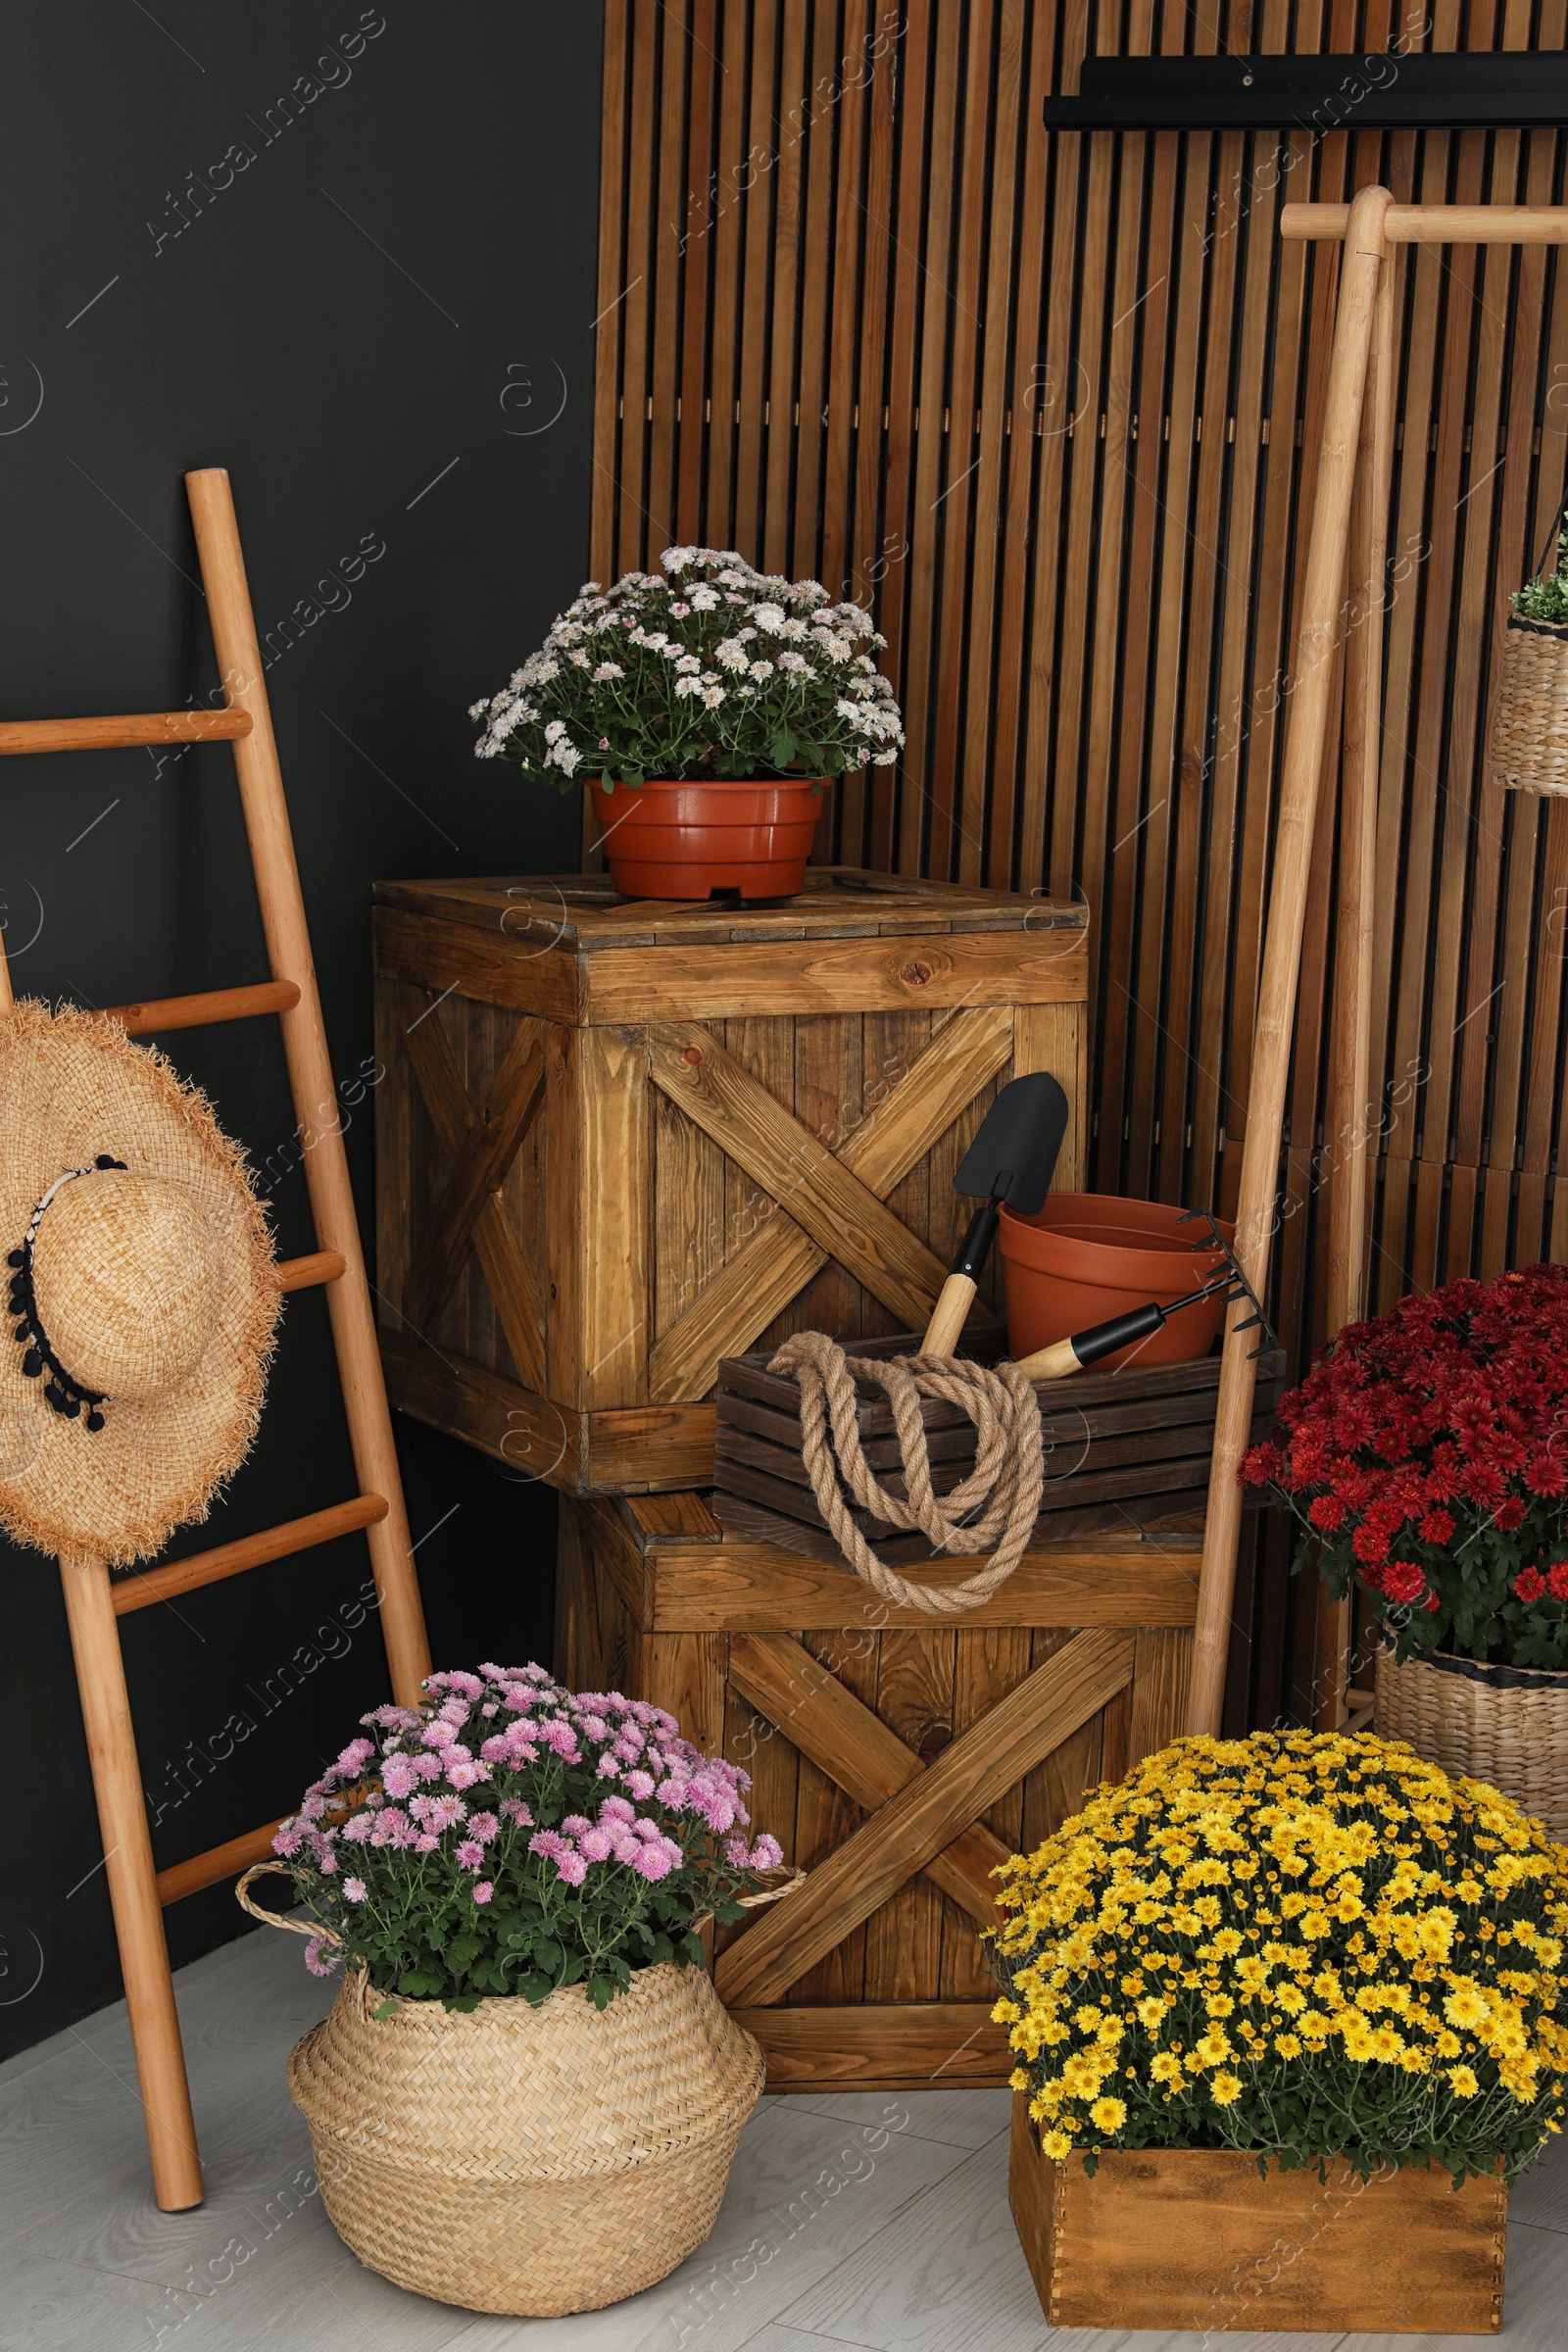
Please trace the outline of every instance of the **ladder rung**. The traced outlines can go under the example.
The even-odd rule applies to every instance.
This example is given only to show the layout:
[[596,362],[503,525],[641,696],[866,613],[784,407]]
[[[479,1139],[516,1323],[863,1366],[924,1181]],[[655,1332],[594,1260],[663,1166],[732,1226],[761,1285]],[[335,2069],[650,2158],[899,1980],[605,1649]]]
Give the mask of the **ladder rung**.
[[275,981],[108,1007],[104,1016],[118,1021],[130,1036],[206,1025],[267,1013],[288,1011],[299,1004],[302,992],[295,982]]
[[229,1840],[157,1874],[156,1886],[160,1902],[166,1906],[246,1869],[270,1854],[273,1838],[286,1816]]
[[253,730],[251,713],[237,707],[207,711],[191,710],[42,720],[0,722],[0,755],[132,747],[244,737]]
[[146,1573],[118,1581],[111,1587],[115,1612],[119,1617],[237,1574],[252,1567],[302,1551],[386,1518],[389,1506],[383,1495],[367,1494],[246,1538],[200,1552]]
[[346,1270],[346,1260],[341,1252],[327,1250],[277,1262],[275,1271],[280,1292],[287,1293],[340,1280]]

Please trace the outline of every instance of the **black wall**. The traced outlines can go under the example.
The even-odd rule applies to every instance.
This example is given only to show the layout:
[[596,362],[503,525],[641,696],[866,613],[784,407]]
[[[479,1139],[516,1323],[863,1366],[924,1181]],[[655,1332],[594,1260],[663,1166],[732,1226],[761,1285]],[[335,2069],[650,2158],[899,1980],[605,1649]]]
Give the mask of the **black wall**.
[[[122,0],[12,0],[0,51],[0,716],[153,710],[210,696],[216,676],[180,475],[194,466],[230,469],[288,794],[367,1242],[373,1182],[368,886],[375,877],[574,869],[577,808],[472,759],[467,704],[505,680],[587,571],[601,12],[580,0],[467,0],[464,7],[159,0],[155,16]],[[100,1004],[267,976],[229,753],[208,748],[10,760],[0,766],[0,910],[17,992]],[[358,1537],[124,1620],[126,1662],[161,1867],[282,1812],[388,1686]],[[0,2053],[26,2045],[119,1994],[120,1979],[56,1566],[0,1546],[0,1720],[20,1774],[0,1823]],[[461,1446],[400,1419],[399,1438],[436,1661],[549,1654],[554,1498]],[[170,1547],[189,1550],[325,1504],[355,1491],[320,1294],[292,1300],[259,1446],[211,1523]],[[276,1023],[259,1021],[166,1041],[266,1172],[284,1254],[312,1246]],[[168,1913],[175,1964],[243,1928],[226,1886]],[[276,1670],[297,1657],[306,1679],[285,1696]]]

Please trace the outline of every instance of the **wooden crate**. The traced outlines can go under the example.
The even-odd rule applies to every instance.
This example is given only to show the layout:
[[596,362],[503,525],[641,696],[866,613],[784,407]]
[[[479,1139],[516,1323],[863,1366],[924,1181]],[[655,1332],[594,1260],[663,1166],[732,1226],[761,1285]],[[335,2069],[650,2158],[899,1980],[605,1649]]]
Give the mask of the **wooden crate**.
[[395,1403],[569,1492],[705,1487],[712,1482],[714,1376],[720,1359],[813,1325],[854,1340],[923,1326],[971,1205],[952,1190],[957,1163],[999,1086],[1021,1071],[1051,1070],[1074,1105],[1057,1181],[1082,1182],[1086,951],[1080,911],[1014,895],[835,869],[810,873],[805,894],[776,907],[622,902],[603,877],[376,886],[378,1278],[387,1382]]
[[[1034,1547],[997,1596],[954,1623],[887,1603],[845,1569],[724,1533],[700,1496],[683,1493],[564,1502],[555,1665],[573,1688],[612,1688],[669,1708],[695,1743],[723,1752],[753,1775],[752,1813],[810,1874],[805,1887],[718,1939],[717,1988],[766,2051],[769,2086],[952,2087],[1006,2082],[1010,2061],[977,1927],[993,1919],[994,1865],[1050,1835],[1102,1778],[1115,1778],[1180,1732],[1196,1606],[1200,1532],[1102,1535]],[[961,1582],[972,1562],[933,1563],[925,1581]]]
[[[1152,1525],[1200,1503],[1208,1479],[1220,1363],[1218,1354],[1193,1363],[1095,1372],[1039,1385],[1045,1445],[1046,1493],[1038,1526],[1043,1541],[1123,1526]],[[842,1556],[816,1503],[800,1446],[799,1389],[792,1379],[768,1372],[768,1354],[760,1351],[719,1365],[713,1510],[721,1525],[836,1562]],[[947,1493],[973,1469],[975,1426],[959,1407],[928,1398],[921,1403],[934,1490]],[[905,1494],[900,1448],[886,1393],[862,1379],[857,1420],[868,1465],[891,1493]],[[932,1559],[932,1546],[923,1535],[904,1533],[854,1505],[850,1514],[883,1560],[900,1567]],[[1267,1436],[1284,1384],[1285,1354],[1276,1348],[1259,1360],[1253,1442]],[[872,1358],[913,1351],[919,1341],[907,1335],[858,1349]],[[968,1335],[964,1351],[983,1359],[1000,1349]]]
[[1114,2329],[1450,2334],[1494,2334],[1501,2327],[1507,2189],[1500,2177],[1471,2179],[1455,2193],[1446,2167],[1406,2166],[1362,2180],[1342,2162],[1322,2181],[1316,2167],[1259,2175],[1254,2155],[1240,2150],[1161,2149],[1105,2152],[1090,2177],[1079,2155],[1058,2166],[1044,2158],[1021,2092],[1013,2098],[1008,2199],[1049,2326]]

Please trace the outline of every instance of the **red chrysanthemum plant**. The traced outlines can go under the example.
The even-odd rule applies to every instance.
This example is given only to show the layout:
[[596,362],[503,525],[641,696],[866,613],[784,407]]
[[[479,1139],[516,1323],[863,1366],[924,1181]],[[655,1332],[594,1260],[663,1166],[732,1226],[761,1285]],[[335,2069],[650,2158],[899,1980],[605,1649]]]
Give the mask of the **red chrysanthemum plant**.
[[1301,1526],[1296,1567],[1314,1555],[1336,1598],[1357,1581],[1373,1598],[1399,1654],[1437,1650],[1513,1666],[1568,1667],[1568,1266],[1538,1263],[1484,1284],[1468,1279],[1401,1299],[1389,1313],[1346,1327],[1280,1407],[1281,1438],[1253,1448],[1242,1463],[1242,1482],[1270,1490]]

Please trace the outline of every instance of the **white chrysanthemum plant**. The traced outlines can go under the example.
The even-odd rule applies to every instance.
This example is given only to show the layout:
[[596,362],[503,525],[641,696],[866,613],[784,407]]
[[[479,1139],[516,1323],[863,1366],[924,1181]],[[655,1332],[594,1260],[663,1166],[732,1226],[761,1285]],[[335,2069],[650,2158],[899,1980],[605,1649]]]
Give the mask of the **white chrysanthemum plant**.
[[832,600],[820,583],[760,574],[734,552],[675,546],[662,553],[662,574],[629,572],[607,591],[590,581],[502,691],[472,706],[469,716],[486,722],[474,749],[480,759],[506,759],[564,791],[578,777],[607,790],[653,780],[825,779],[866,764],[893,765],[905,739],[894,692],[871,657],[886,645],[865,610]]

